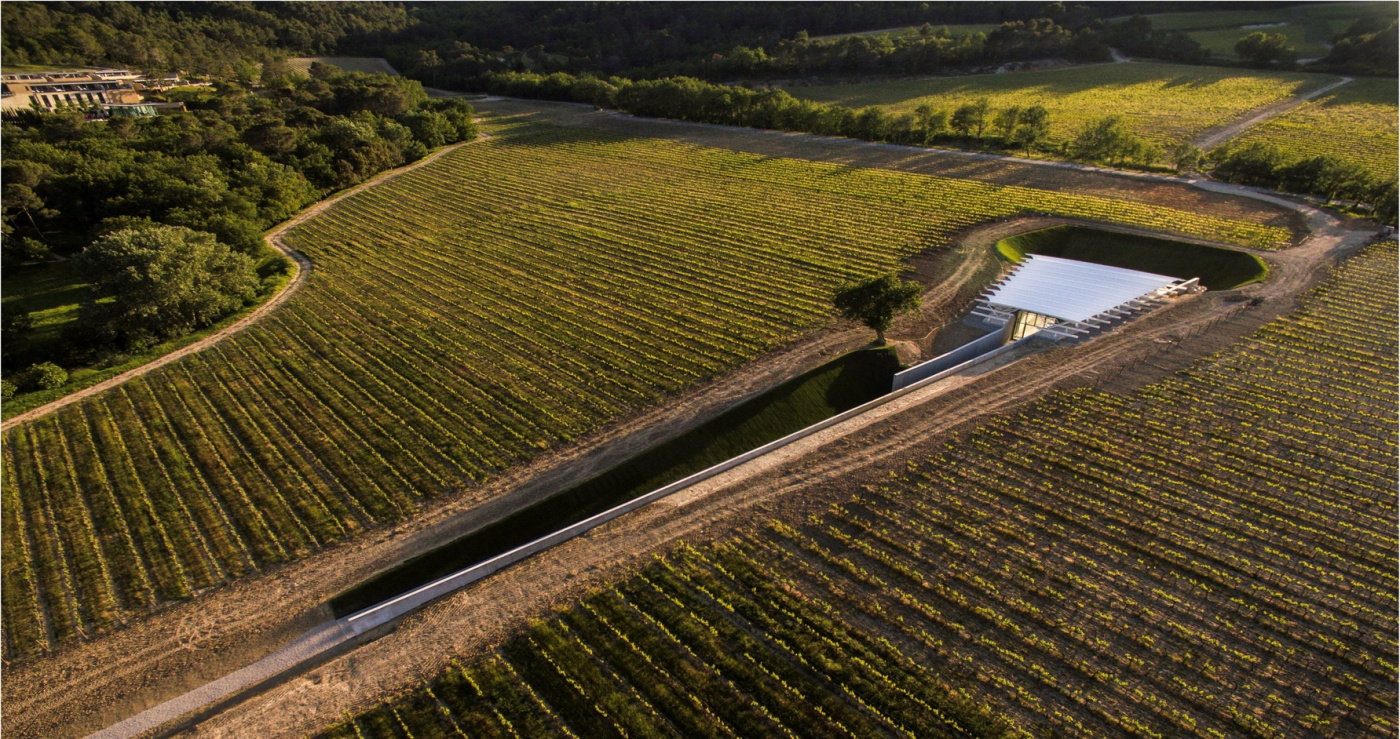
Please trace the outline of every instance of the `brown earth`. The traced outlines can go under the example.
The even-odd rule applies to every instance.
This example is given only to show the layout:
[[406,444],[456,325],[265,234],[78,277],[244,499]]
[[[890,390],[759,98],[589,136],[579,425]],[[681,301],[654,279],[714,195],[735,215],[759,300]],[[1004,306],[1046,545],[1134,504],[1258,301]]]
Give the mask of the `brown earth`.
[[801,517],[847,496],[881,463],[897,462],[900,455],[938,441],[951,432],[1033,401],[1053,389],[1089,385],[1120,391],[1152,381],[1188,361],[1222,349],[1253,328],[1295,307],[1296,297],[1321,280],[1339,257],[1366,242],[1368,233],[1338,224],[1318,230],[1302,247],[1274,257],[1274,280],[1236,290],[1183,298],[1116,331],[1079,345],[1020,349],[967,377],[954,377],[740,467],[616,521],[448,597],[407,618],[395,632],[281,684],[188,730],[188,734],[203,736],[293,735],[315,730],[431,678],[453,658],[466,658],[493,648],[530,619],[544,617],[583,594],[642,565],[681,540],[697,545],[753,524],[754,518]]
[[[1055,384],[1150,377],[1161,355],[1200,356],[1236,329],[1222,318],[1243,313],[1269,317],[1286,309],[1292,297],[1316,280],[1341,243],[1358,244],[1362,236],[1342,224],[1324,225],[1303,247],[1265,256],[1275,271],[1269,283],[1234,291],[1265,300],[1259,308],[1219,293],[1188,300],[1095,341],[1026,358],[1011,369],[954,379],[763,458],[686,492],[684,498],[653,505],[445,599],[406,620],[395,633],[283,683],[205,722],[199,732],[252,737],[303,733],[433,673],[453,654],[468,654],[495,644],[526,618],[545,614],[554,605],[625,570],[678,538],[719,536],[759,511],[821,504],[786,495],[810,475],[835,477],[917,442],[1033,399]],[[254,661],[326,616],[322,604],[329,596],[382,568],[549,493],[561,481],[586,476],[869,339],[865,330],[842,326],[824,330],[644,413],[622,420],[600,434],[421,512],[412,520],[162,610],[128,628],[5,671],[6,729],[18,736],[81,736]],[[998,267],[987,246],[1008,233],[1049,225],[1050,219],[1022,219],[983,226],[963,235],[956,248],[911,260],[913,274],[935,285],[926,293],[923,313],[896,326],[894,337],[922,339],[930,328],[948,322]],[[1242,204],[1233,196],[1191,192],[1188,185],[1130,182],[1125,197],[1190,201],[1211,212],[1296,225],[1301,219],[1276,206]],[[948,175],[937,154],[896,155],[867,144],[871,165]],[[1108,187],[1096,174],[1056,171],[1056,188],[1087,192]],[[851,156],[849,146],[811,138],[808,159]],[[737,146],[759,146],[767,140],[735,137]],[[724,128],[712,146],[732,138]]]

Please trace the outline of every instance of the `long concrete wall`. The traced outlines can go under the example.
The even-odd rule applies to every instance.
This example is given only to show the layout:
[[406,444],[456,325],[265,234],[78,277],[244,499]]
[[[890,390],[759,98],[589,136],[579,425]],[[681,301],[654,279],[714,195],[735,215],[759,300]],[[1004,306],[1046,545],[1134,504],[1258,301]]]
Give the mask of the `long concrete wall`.
[[[1014,343],[974,353],[969,358],[896,388],[890,393],[720,463],[504,553],[389,600],[343,618],[356,634],[376,628],[443,596],[513,564],[586,532],[630,512],[790,444],[848,420],[1010,349],[1023,342]],[[999,330],[973,343],[987,340],[991,348],[1004,339],[1005,331]]]
[[509,566],[566,541],[639,508],[874,409],[882,405],[1001,354],[1023,343],[1027,338],[991,350],[909,384],[890,393],[696,473],[504,553],[383,602],[315,628],[274,653],[246,667],[93,734],[87,739],[128,739],[192,715],[222,701],[229,700],[289,670],[318,659],[336,649],[356,641],[359,636],[389,624],[435,600],[482,579]]
[[992,332],[939,356],[916,365],[894,375],[892,390],[896,391],[911,384],[938,374],[991,351],[1004,344],[1012,328],[1012,323],[1008,322],[1005,326],[995,328]]

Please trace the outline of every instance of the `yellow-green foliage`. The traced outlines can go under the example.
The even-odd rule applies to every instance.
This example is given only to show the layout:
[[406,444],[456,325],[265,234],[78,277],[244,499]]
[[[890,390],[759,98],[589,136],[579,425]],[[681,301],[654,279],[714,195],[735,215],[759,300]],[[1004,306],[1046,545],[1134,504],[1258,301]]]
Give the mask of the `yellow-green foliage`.
[[4,434],[4,656],[28,656],[101,631],[166,601],[261,570],[410,514],[427,499],[461,489],[731,368],[830,320],[830,294],[843,281],[893,269],[905,257],[946,243],[958,229],[1027,211],[1133,224],[1243,244],[1282,245],[1285,230],[1133,202],[802,161],[542,125],[518,125],[344,200],[289,232],[286,240],[315,263],[308,283],[288,304],[248,329],[210,348]]
[[1136,134],[1160,146],[1191,138],[1209,128],[1229,122],[1253,110],[1321,86],[1335,79],[1328,75],[1268,72],[1161,64],[1133,63],[1085,66],[1055,70],[861,84],[788,88],[795,97],[854,107],[878,106],[896,113],[910,112],[924,103],[951,111],[960,105],[986,96],[994,111],[1012,106],[1042,105],[1051,112],[1051,141],[1069,140],[1086,121],[1111,114],[1122,115]]
[[391,66],[385,59],[378,57],[301,57],[288,59],[288,65],[293,71],[308,75],[312,63],[321,63],[348,72],[375,73],[382,73],[399,76],[398,71]]
[[1259,141],[1274,145],[1290,157],[1299,158],[1328,154],[1363,165],[1376,176],[1383,178],[1395,176],[1400,142],[1397,137],[1397,86],[1395,80],[1379,79],[1359,79],[1298,107],[1285,114],[1247,131],[1229,145],[1243,145]]

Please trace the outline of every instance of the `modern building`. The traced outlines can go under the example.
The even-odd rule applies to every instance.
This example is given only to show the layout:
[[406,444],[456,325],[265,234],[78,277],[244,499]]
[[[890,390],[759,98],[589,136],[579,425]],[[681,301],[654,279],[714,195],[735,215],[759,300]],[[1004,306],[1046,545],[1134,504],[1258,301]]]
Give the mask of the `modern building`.
[[1053,339],[1080,338],[1110,327],[1136,313],[1152,309],[1175,295],[1203,290],[1197,278],[1185,279],[1092,263],[1041,255],[1030,255],[982,295],[972,315],[990,325],[1003,326],[1012,323],[1012,341],[1037,333]]
[[48,111],[64,106],[76,106],[86,109],[98,109],[113,105],[134,105],[143,103],[142,89],[163,89],[172,85],[171,78],[163,77],[151,80],[149,86],[144,76],[126,69],[101,69],[4,74],[0,76],[0,111],[9,112],[35,108]]

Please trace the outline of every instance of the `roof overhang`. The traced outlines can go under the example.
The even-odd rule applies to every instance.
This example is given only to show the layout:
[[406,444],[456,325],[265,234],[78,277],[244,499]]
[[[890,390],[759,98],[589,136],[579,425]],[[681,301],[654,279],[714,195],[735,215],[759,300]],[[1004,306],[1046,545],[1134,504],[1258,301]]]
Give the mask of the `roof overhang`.
[[1002,324],[1020,310],[1052,317],[1061,323],[1053,333],[1068,335],[1083,334],[1133,312],[1151,307],[1171,295],[1198,288],[1198,281],[1098,264],[1041,255],[1029,255],[1006,276],[992,286],[978,301],[983,304],[977,314]]

